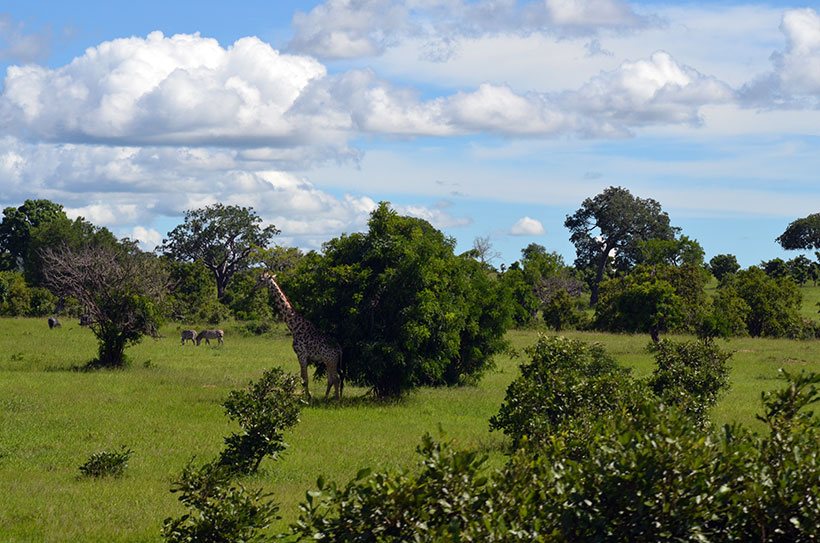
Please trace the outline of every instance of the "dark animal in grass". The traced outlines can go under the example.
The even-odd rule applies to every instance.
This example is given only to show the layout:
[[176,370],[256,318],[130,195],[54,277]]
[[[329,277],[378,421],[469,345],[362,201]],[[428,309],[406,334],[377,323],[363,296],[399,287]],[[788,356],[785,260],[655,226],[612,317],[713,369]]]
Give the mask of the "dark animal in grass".
[[58,317],[49,317],[47,322],[50,329],[61,327],[61,324],[57,318]]

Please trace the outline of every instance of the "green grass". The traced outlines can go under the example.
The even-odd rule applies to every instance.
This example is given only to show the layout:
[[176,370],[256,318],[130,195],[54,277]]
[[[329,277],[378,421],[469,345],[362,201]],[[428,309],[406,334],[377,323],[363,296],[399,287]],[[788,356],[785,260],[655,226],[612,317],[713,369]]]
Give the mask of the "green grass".
[[[51,331],[42,319],[0,319],[0,541],[158,541],[163,518],[183,514],[183,509],[169,490],[170,483],[194,455],[201,462],[215,457],[222,448],[222,438],[235,430],[219,406],[230,390],[240,388],[274,364],[296,374],[299,366],[283,329],[267,337],[245,337],[228,328],[223,348],[180,346],[176,327],[165,327],[163,340],[148,340],[126,351],[133,362],[126,370],[85,372],[72,370],[94,357],[97,345],[89,330],[70,323]],[[301,422],[285,436],[290,446],[280,462],[264,461],[262,473],[244,481],[250,486],[264,486],[282,506],[279,529],[296,518],[298,503],[320,474],[344,483],[365,465],[378,469],[415,466],[415,448],[424,432],[453,440],[460,446],[484,449],[500,462],[503,437],[488,431],[488,418],[496,412],[521,360],[505,355],[497,358],[497,368],[474,387],[419,390],[400,402],[377,403],[363,397],[364,390],[346,386],[343,405],[318,401],[303,411]],[[754,339],[737,339],[723,344],[732,351],[732,388],[723,398],[712,416],[719,423],[734,421],[760,428],[753,415],[759,410],[759,392],[775,387],[778,367],[820,369],[820,342]],[[652,358],[645,350],[648,337],[574,332],[568,336],[601,343],[622,363],[643,377],[652,371]],[[123,445],[135,451],[122,478],[88,479],[80,476],[79,468],[95,451],[120,449]],[[536,340],[536,331],[513,331],[508,336],[518,351]],[[323,382],[311,382],[314,395],[324,394]]]
[[820,320],[820,286],[815,286],[809,284],[799,288],[803,297],[801,311],[801,315],[806,318],[817,321]]

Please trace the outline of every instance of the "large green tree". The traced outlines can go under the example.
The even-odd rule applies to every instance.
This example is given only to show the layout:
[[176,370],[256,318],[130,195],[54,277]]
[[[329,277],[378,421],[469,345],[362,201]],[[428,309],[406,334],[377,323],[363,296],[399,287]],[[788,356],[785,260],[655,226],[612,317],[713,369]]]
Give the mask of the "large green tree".
[[454,255],[455,240],[447,237],[424,220],[399,215],[383,202],[370,216],[368,232],[340,236],[326,243],[323,255],[309,253],[292,271],[281,275],[283,289],[298,310],[342,345],[346,378],[372,388],[378,396],[394,396],[421,384],[453,384],[474,378],[490,365],[491,357],[504,346],[503,336],[510,319],[509,295],[493,273],[471,257]]
[[776,240],[785,250],[815,250],[820,249],[820,213],[815,213],[791,222],[783,233]]
[[27,200],[19,207],[6,207],[3,212],[3,219],[0,223],[0,266],[6,270],[22,269],[32,236],[32,230],[49,223],[59,218],[67,218],[62,206],[48,200],[43,199],[31,200]]
[[274,225],[262,226],[263,220],[251,208],[218,203],[199,209],[186,211],[184,223],[174,228],[163,242],[159,249],[173,259],[185,262],[199,261],[207,267],[215,279],[218,299],[222,298],[229,283],[236,273],[248,268],[257,250],[266,248],[274,236],[280,232]]
[[94,367],[122,367],[126,361],[124,353],[126,347],[139,342],[145,334],[156,336],[162,313],[162,306],[169,284],[166,268],[158,258],[151,254],[140,251],[133,242],[124,242],[116,246],[89,246],[79,249],[64,247],[43,250],[44,271],[47,284],[57,294],[76,298],[89,316],[91,321],[90,327],[98,341],[98,357],[89,364]]
[[27,281],[30,285],[40,285],[44,283],[41,252],[47,248],[70,247],[75,249],[90,245],[115,245],[117,241],[115,236],[104,227],[97,227],[81,217],[71,220],[64,211],[62,205],[46,200],[27,200],[19,207],[7,207],[3,213],[3,220],[0,224],[0,269],[22,270]]
[[576,247],[576,268],[587,271],[591,293],[590,305],[597,304],[599,287],[609,263],[618,271],[627,271],[641,260],[641,242],[654,239],[663,240],[672,240],[679,229],[671,226],[668,215],[657,201],[633,196],[627,189],[620,187],[609,187],[595,197],[586,199],[575,213],[566,217],[565,225],[570,231],[570,240]]

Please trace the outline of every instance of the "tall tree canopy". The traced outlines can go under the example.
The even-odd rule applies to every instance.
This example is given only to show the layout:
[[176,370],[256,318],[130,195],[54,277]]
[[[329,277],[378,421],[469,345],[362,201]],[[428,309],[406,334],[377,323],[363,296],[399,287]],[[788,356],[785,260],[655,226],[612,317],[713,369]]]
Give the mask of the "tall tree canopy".
[[222,298],[231,279],[237,272],[247,269],[256,250],[267,247],[271,240],[280,231],[272,225],[262,227],[262,220],[251,208],[217,203],[200,209],[190,210],[185,213],[184,223],[174,228],[160,246],[160,250],[173,259],[186,262],[200,261],[210,270],[216,282],[218,298]]
[[815,250],[820,249],[820,213],[815,213],[803,218],[798,219],[789,224],[785,231],[776,240],[785,250]]
[[597,303],[599,286],[609,262],[618,271],[626,271],[640,261],[642,255],[641,243],[652,239],[672,240],[679,229],[670,225],[668,214],[662,211],[660,203],[652,199],[645,199],[633,196],[627,189],[620,187],[609,187],[593,198],[586,198],[575,213],[566,217],[565,225],[571,232],[570,240],[576,247],[576,268],[589,272],[589,283],[591,290],[591,305]]
[[283,275],[283,288],[299,311],[341,344],[346,376],[353,381],[371,387],[378,396],[395,396],[415,386],[453,384],[475,377],[489,367],[492,356],[505,345],[503,336],[510,319],[509,295],[491,271],[469,256],[455,256],[453,250],[456,242],[423,220],[399,215],[384,202],[370,216],[368,232],[345,235],[325,243],[323,255],[308,253],[293,270]]

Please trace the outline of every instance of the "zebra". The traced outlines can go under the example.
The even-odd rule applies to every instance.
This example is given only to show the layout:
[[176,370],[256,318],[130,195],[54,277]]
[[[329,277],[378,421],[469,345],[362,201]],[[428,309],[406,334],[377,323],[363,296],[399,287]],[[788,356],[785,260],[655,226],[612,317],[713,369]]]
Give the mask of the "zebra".
[[224,334],[223,330],[216,329],[214,330],[204,330],[200,332],[196,337],[196,345],[199,345],[204,338],[206,344],[210,345],[209,339],[217,339],[219,345],[224,344],[223,338]]
[[197,330],[181,330],[181,345],[184,345],[187,340],[190,340],[192,344],[196,342],[195,341],[197,336]]

